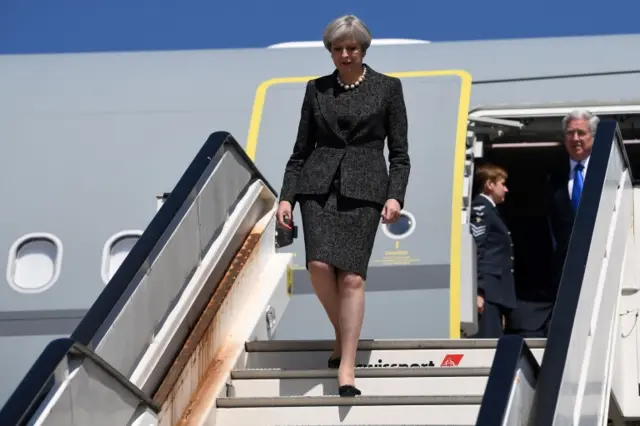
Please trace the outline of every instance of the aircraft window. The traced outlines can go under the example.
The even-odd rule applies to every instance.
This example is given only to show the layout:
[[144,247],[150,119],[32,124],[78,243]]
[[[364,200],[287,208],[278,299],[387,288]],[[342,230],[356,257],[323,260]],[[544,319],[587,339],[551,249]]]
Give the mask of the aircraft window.
[[395,240],[402,239],[407,237],[415,230],[416,222],[415,217],[409,211],[404,210],[400,212],[400,216],[396,222],[392,224],[384,224],[382,228],[384,233],[390,238]]
[[102,279],[106,285],[113,276],[138,240],[142,234],[142,231],[123,231],[112,236],[106,243],[103,250],[102,267]]
[[60,273],[62,257],[62,244],[58,238],[50,234],[35,233],[26,235],[16,241],[12,246],[10,250],[7,268],[7,281],[14,290],[23,293],[37,293],[45,291],[57,281]]

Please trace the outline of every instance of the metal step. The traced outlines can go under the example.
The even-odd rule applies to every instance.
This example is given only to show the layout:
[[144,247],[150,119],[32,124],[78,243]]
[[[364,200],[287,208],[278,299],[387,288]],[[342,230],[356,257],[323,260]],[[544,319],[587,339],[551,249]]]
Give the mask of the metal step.
[[[399,395],[418,396],[471,396],[484,394],[490,368],[393,368],[381,369],[356,369],[356,384],[364,395],[391,396]],[[274,370],[251,370],[235,371],[231,373],[232,383],[228,388],[227,397],[309,396],[338,395],[337,370]]]
[[222,408],[248,408],[271,407],[316,407],[339,406],[359,406],[392,405],[459,405],[480,404],[483,396],[370,396],[362,395],[357,397],[347,398],[336,396],[310,397],[263,397],[241,398],[217,398],[217,407]]
[[[497,339],[405,339],[403,340],[361,340],[358,346],[358,350],[362,351],[385,350],[406,350],[429,349],[495,349],[497,344]],[[331,351],[335,342],[332,340],[270,340],[268,341],[250,341],[245,343],[245,348],[247,352],[262,352]],[[525,339],[530,348],[544,348],[546,345],[546,339]]]
[[[430,369],[418,368],[412,368],[356,369],[356,376],[360,378],[415,377],[459,377],[464,376],[468,377],[487,376],[490,372],[490,368],[460,368],[439,367]],[[319,378],[337,378],[337,369],[300,370],[296,369],[249,369],[247,370],[236,370],[231,372],[231,380],[260,379],[296,379]]]
[[423,425],[474,425],[482,396],[361,396],[354,398],[345,398],[324,396],[318,397],[237,398],[218,398],[216,424],[237,426],[244,425],[351,425],[359,424],[382,425],[418,424]]
[[[482,368],[491,366],[495,353],[495,348],[481,348],[432,349],[404,349],[400,350],[386,349],[362,350],[357,353],[356,364],[358,368],[392,368],[396,367],[407,368],[415,367],[430,368],[445,366],[454,367],[467,367]],[[327,362],[331,354],[331,349],[323,351],[280,351],[270,352],[254,351],[246,354],[244,367],[248,369],[273,368],[304,369],[321,369],[327,367]],[[536,359],[541,363],[544,350],[543,348],[536,348],[532,350]]]
[[[360,424],[383,425],[410,424],[433,425],[471,425],[475,423],[497,345],[497,339],[419,339],[415,340],[360,340],[357,357],[356,384],[364,394],[355,398],[342,398],[338,396],[337,370],[326,368],[334,344],[333,340],[255,341],[245,343],[246,354],[241,364],[244,368],[232,372],[226,398],[217,398],[216,425],[341,425]],[[537,359],[542,360],[546,339],[529,339],[528,344]]]

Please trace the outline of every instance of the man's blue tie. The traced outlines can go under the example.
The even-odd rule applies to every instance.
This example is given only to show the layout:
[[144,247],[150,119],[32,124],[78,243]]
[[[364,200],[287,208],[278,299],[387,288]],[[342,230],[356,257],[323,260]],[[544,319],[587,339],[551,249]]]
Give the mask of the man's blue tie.
[[574,175],[572,193],[571,201],[574,209],[574,212],[577,211],[580,200],[581,195],[583,188],[583,176],[582,171],[584,167],[582,164],[578,163],[574,168]]

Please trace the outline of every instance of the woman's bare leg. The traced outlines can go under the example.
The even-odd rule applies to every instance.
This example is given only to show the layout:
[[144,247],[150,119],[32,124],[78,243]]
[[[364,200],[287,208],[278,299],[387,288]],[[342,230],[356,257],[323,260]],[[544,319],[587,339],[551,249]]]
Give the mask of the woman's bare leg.
[[341,337],[342,359],[338,376],[340,386],[345,385],[355,385],[355,365],[357,349],[358,344],[363,321],[365,305],[365,283],[362,277],[356,273],[340,271],[338,275],[338,285],[340,301],[339,308],[339,321]]
[[336,342],[334,346],[332,358],[341,356],[341,338],[339,322],[339,295],[334,266],[320,261],[309,261],[308,266],[311,278],[312,285],[317,296],[325,310],[334,329],[336,338]]

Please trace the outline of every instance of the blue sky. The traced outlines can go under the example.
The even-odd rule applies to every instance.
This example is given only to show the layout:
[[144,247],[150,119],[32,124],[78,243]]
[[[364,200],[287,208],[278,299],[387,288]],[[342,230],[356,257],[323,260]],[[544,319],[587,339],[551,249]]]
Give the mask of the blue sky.
[[177,0],[0,0],[0,54],[15,53],[44,53],[258,47],[285,41],[318,40],[325,25],[333,18],[346,13],[354,13],[364,19],[378,38],[418,38],[435,41],[630,33],[639,33],[640,0],[610,0],[605,8],[592,0],[574,1],[510,1],[500,0],[472,1],[395,0],[390,2],[379,0],[265,1]]

